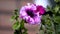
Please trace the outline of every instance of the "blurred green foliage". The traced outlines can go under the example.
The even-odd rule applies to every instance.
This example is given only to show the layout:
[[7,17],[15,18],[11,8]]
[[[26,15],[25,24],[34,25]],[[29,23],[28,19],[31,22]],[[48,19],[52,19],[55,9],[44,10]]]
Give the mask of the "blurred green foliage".
[[56,2],[60,2],[60,0],[53,0]]
[[[49,12],[45,15],[43,15],[42,19],[42,23],[40,28],[43,28],[39,30],[45,30],[43,31],[44,33],[45,34],[60,34],[60,0],[54,0],[56,4],[55,6],[51,7],[47,6],[46,12]],[[43,26],[44,24],[44,28]]]

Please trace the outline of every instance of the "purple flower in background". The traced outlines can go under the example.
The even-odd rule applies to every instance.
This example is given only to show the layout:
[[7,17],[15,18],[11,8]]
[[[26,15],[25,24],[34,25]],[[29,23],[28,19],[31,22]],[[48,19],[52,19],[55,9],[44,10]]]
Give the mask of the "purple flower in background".
[[33,4],[28,3],[27,5],[21,8],[20,13],[20,18],[24,19],[27,23],[32,24],[40,24],[41,20],[42,15],[41,17],[39,14],[39,12],[36,12],[36,6]]
[[45,13],[45,8],[43,6],[39,6],[38,4],[37,9],[38,12],[39,10],[39,14],[42,15]]

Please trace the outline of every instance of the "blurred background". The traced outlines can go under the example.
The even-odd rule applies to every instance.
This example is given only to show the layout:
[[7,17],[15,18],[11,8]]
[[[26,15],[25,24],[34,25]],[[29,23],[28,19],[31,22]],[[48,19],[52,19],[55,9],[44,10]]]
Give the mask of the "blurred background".
[[[27,4],[25,3],[35,3],[36,1],[37,0],[0,0],[0,34],[13,34],[14,32],[12,28],[12,24],[13,24],[11,21],[11,16],[13,15],[13,11],[17,8],[21,8],[23,6]],[[36,34],[38,31],[38,27],[40,26],[36,25],[31,25],[25,24],[26,28],[28,29],[28,33],[31,34]],[[45,2],[44,0],[43,4]],[[39,1],[37,1],[37,2],[38,2]]]

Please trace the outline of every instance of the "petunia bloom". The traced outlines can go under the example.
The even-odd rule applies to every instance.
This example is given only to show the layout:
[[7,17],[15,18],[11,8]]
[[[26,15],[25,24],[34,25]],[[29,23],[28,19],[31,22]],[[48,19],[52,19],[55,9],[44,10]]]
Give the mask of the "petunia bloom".
[[39,5],[37,7],[37,11],[39,11],[39,14],[42,15],[46,12],[44,7]]
[[41,17],[39,14],[39,12],[36,12],[36,6],[33,4],[28,3],[27,5],[22,7],[20,11],[20,18],[24,19],[27,23],[32,24],[40,24],[41,20],[42,15]]

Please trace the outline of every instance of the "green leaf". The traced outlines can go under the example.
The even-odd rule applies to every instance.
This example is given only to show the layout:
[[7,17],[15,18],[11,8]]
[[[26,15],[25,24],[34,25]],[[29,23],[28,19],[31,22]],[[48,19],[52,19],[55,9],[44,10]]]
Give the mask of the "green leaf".
[[53,0],[56,2],[60,2],[60,0]]
[[47,6],[47,11],[50,11],[51,9],[51,7],[49,6]]
[[18,9],[13,10],[15,11],[14,14],[17,15],[19,14]]
[[15,19],[15,16],[12,16],[11,19]]
[[19,16],[17,15],[13,16],[12,17],[13,20],[17,20]]
[[15,18],[17,21],[19,16],[17,14],[16,16],[15,14]]
[[59,6],[57,4],[54,8],[55,13],[57,13],[59,10]]
[[14,23],[12,28],[15,30],[18,30],[20,27],[20,25],[18,21],[15,23]]
[[13,10],[16,11],[18,11],[18,9]]
[[60,16],[56,16],[55,15],[54,20],[56,23],[60,23]]
[[57,24],[57,30],[59,34],[60,32],[60,22],[58,26]]
[[11,18],[12,23],[15,19],[15,17],[13,15]]
[[39,34],[40,32],[40,34],[44,34],[44,30],[40,30]]
[[60,34],[60,23],[57,24],[59,25],[54,24],[55,26],[55,32],[56,34]]
[[20,28],[23,29],[24,27],[24,21],[23,19],[20,23]]

